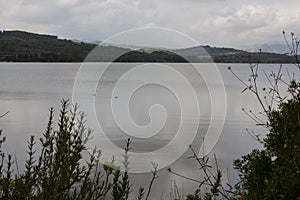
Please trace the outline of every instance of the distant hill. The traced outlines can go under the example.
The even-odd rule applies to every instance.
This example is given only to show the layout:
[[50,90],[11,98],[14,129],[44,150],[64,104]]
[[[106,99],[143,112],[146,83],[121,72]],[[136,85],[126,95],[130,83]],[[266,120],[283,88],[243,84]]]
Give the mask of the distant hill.
[[289,53],[290,51],[287,46],[286,44],[270,44],[267,43],[263,44],[256,44],[254,45],[241,47],[243,50],[251,52],[255,52],[259,50],[257,49],[260,49],[265,52],[275,53],[284,54]]
[[224,48],[205,46],[201,46],[199,47],[195,47],[183,49],[176,50],[176,53],[186,58],[191,62],[206,62],[212,59],[215,63],[254,63],[258,62],[263,63],[290,63],[294,62],[294,58],[288,55],[284,54],[273,53],[265,52],[249,52],[232,48]]
[[244,51],[231,48],[222,48],[206,46],[193,47],[184,49],[171,50],[163,49],[138,49],[135,46],[134,50],[127,46],[123,47],[106,45],[98,46],[96,44],[64,39],[60,39],[56,36],[31,33],[22,31],[0,31],[0,61],[5,62],[82,62],[88,57],[88,62],[175,62],[207,62],[228,63],[242,63],[257,62],[260,56],[259,62],[266,63],[290,63],[294,61],[292,57],[284,54],[280,54],[263,52],[261,53]]
[[0,34],[0,61],[27,62],[81,62],[96,45],[80,42],[74,42],[70,40],[60,39],[56,36],[48,35],[43,35],[31,33],[20,31],[2,31]]

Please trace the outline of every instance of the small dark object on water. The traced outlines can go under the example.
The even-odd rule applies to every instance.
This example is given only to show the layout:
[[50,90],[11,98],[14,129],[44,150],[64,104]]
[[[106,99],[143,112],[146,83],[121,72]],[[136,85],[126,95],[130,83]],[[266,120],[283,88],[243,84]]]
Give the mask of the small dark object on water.
[[3,117],[9,113],[9,111],[7,111],[7,112],[1,115],[0,114],[0,118]]

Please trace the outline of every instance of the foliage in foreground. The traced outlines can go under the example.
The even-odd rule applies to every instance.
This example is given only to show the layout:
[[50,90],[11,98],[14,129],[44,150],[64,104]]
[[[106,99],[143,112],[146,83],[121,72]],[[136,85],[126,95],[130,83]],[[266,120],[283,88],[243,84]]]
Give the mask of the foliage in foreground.
[[269,132],[263,142],[264,146],[264,150],[254,150],[249,154],[235,161],[234,166],[240,173],[242,188],[245,190],[243,196],[247,197],[247,199],[295,199],[300,196],[300,115],[300,85],[292,82],[290,87],[290,91],[293,91],[293,98],[285,102],[280,103],[277,109],[271,111],[268,114],[269,123],[267,125],[269,129]]
[[[239,173],[240,180],[236,185],[232,186],[228,184],[228,188],[224,188],[219,182],[222,178],[222,174],[218,169],[214,172],[209,170],[208,158],[199,158],[194,154],[193,158],[200,164],[200,169],[206,173],[203,182],[195,181],[200,183],[198,188],[195,193],[187,196],[187,200],[234,199],[262,199],[266,200],[281,199],[283,200],[300,198],[300,84],[295,78],[290,76],[289,71],[289,82],[282,80],[281,65],[277,73],[272,71],[269,75],[263,71],[270,85],[264,85],[260,88],[257,81],[259,75],[259,61],[258,63],[249,65],[250,71],[249,82],[242,80],[229,66],[228,68],[232,73],[246,88],[241,92],[248,91],[252,92],[257,99],[263,111],[259,113],[264,119],[250,111],[243,110],[257,125],[267,128],[268,132],[263,140],[253,132],[247,131],[251,136],[264,146],[261,150],[255,149],[250,153],[234,161],[234,167]],[[300,70],[300,65],[298,51],[300,40],[291,32],[291,43],[289,43],[284,32],[283,33],[284,37],[294,59],[296,67]],[[280,85],[286,86],[287,96],[281,96]],[[207,192],[201,192],[205,188]],[[183,178],[189,179],[187,176]]]
[[[239,159],[235,160],[234,166],[238,171],[241,179],[239,184],[242,189],[240,195],[245,199],[296,199],[300,197],[300,106],[300,83],[293,77],[289,76],[289,82],[282,80],[281,65],[277,73],[272,72],[270,75],[265,74],[270,84],[269,88],[263,87],[261,92],[257,86],[258,69],[259,65],[250,65],[251,73],[249,85],[242,81],[247,87],[246,89],[249,90],[255,94],[263,110],[262,114],[266,116],[267,122],[265,123],[251,112],[245,112],[255,120],[258,125],[266,127],[268,130],[266,137],[262,139],[257,135],[253,135],[263,146],[263,150],[255,150]],[[300,64],[298,60],[298,51],[300,40],[291,33],[291,43],[288,42],[284,30],[283,35],[295,61],[295,65],[300,71]],[[279,88],[282,83],[285,87],[287,91],[286,96],[282,96]]]
[[[122,172],[111,162],[106,163],[101,168],[99,160],[100,152],[95,149],[90,156],[88,161],[84,163],[82,155],[86,149],[86,144],[92,131],[85,127],[85,117],[84,113],[78,112],[78,106],[75,105],[73,109],[69,110],[69,102],[63,99],[58,122],[58,129],[54,130],[53,126],[54,110],[50,108],[49,121],[45,132],[40,140],[42,147],[42,151],[38,154],[35,149],[36,142],[33,136],[29,139],[27,152],[28,158],[25,164],[25,171],[22,173],[14,173],[14,162],[11,155],[7,155],[1,151],[1,146],[5,140],[5,136],[0,141],[0,199],[28,199],[75,200],[104,199],[108,198],[116,200],[123,200],[128,199],[131,191],[131,186],[127,171]],[[128,153],[130,149],[131,140],[128,140],[124,148],[124,165],[128,165]],[[144,188],[141,187],[138,194],[138,199],[147,199],[149,195],[149,191],[146,198],[144,198]]]
[[[77,105],[70,111],[68,101],[63,101],[58,122],[58,129],[54,130],[53,126],[54,110],[50,108],[49,121],[45,132],[40,140],[42,147],[40,154],[35,151],[36,142],[32,135],[28,143],[27,159],[24,173],[14,173],[14,162],[11,155],[7,155],[1,151],[0,168],[1,175],[0,186],[0,199],[105,199],[109,198],[117,200],[128,199],[132,190],[128,172],[122,172],[112,163],[107,163],[100,167],[99,158],[101,152],[94,150],[88,162],[83,163],[82,154],[86,149],[86,144],[92,131],[85,127],[85,115],[77,111]],[[197,162],[205,176],[203,180],[196,180],[184,177],[168,168],[169,172],[198,183],[200,187],[192,194],[174,198],[175,199],[197,200],[224,199],[296,199],[300,194],[300,153],[299,149],[300,141],[300,84],[293,81],[289,88],[292,98],[279,104],[277,108],[269,111],[267,125],[269,132],[263,142],[264,150],[254,150],[249,154],[235,161],[234,166],[239,172],[241,180],[236,186],[228,189],[222,186],[222,172],[218,168],[215,172],[210,165],[207,157],[199,158],[191,146],[192,158]],[[155,167],[152,178],[146,195],[144,188],[140,187],[137,199],[148,199],[152,185],[157,176]],[[130,140],[128,140],[124,148],[125,168],[128,168],[128,153],[130,149]],[[6,139],[2,138],[0,142],[0,147]]]

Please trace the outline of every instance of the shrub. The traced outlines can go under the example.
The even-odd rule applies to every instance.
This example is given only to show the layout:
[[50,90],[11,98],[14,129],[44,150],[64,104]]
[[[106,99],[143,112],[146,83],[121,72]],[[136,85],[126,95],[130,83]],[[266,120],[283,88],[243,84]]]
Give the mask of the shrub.
[[[277,74],[272,72],[269,76],[266,76],[271,84],[270,89],[266,94],[270,97],[270,101],[260,95],[256,82],[258,64],[251,66],[252,75],[251,80],[253,84],[247,85],[247,89],[253,92],[257,97],[263,109],[264,113],[267,117],[267,122],[259,125],[265,126],[268,130],[266,137],[262,140],[256,135],[257,140],[262,143],[264,148],[261,150],[255,150],[239,159],[234,162],[234,167],[238,170],[241,180],[240,185],[243,191],[239,194],[245,199],[295,199],[300,197],[300,110],[300,83],[293,79],[288,83],[281,79],[281,66]],[[283,33],[287,44],[295,61],[295,65],[300,69],[300,65],[297,54],[300,40],[291,33],[291,44],[288,43],[284,31]],[[287,88],[288,96],[281,97],[278,84],[287,84]],[[265,86],[262,91],[266,91]],[[279,102],[274,105],[273,102]]]
[[[46,130],[39,142],[42,147],[40,152],[36,152],[35,148],[37,144],[33,135],[28,142],[27,159],[24,172],[15,174],[13,170],[14,162],[11,155],[7,155],[1,151],[1,146],[5,140],[5,136],[0,141],[0,199],[30,199],[73,200],[82,200],[105,199],[108,197],[117,200],[124,200],[129,199],[129,195],[131,191],[131,186],[127,170],[123,172],[111,162],[106,163],[101,167],[99,160],[100,155],[100,151],[95,148],[88,161],[84,164],[82,155],[87,149],[86,144],[90,137],[92,131],[85,126],[85,114],[78,111],[78,106],[76,105],[71,109],[69,109],[69,100],[63,100],[58,121],[58,129],[54,130],[53,122],[54,114],[54,108],[50,109],[49,119]],[[125,168],[129,164],[128,159],[128,155],[131,141],[127,140],[124,148]],[[140,187],[138,199],[143,199],[144,193],[144,188]],[[145,200],[149,197],[150,191],[149,189]],[[154,169],[155,174],[157,169]]]
[[[219,180],[215,174],[222,173],[217,170],[216,173],[210,172],[205,177],[203,181],[195,181],[200,183],[199,187],[193,194],[189,194],[185,199],[189,200],[216,199],[221,197],[224,199],[247,199],[251,200],[256,199],[280,199],[284,200],[289,199],[296,199],[300,197],[300,100],[300,83],[291,78],[289,82],[282,80],[281,65],[277,73],[272,72],[268,75],[264,72],[270,86],[266,85],[260,88],[257,82],[259,75],[259,63],[254,64],[250,63],[250,73],[249,82],[242,80],[238,75],[234,73],[231,67],[227,67],[232,73],[245,87],[243,91],[250,91],[255,95],[262,109],[261,114],[266,118],[266,122],[251,111],[242,110],[259,126],[267,128],[268,132],[262,140],[260,136],[248,131],[251,136],[264,146],[261,150],[255,149],[251,152],[234,161],[234,167],[239,173],[240,180],[236,185],[232,186],[228,184],[228,189],[224,189],[222,185],[217,184]],[[300,40],[291,33],[291,43],[286,39],[285,32],[283,33],[288,47],[295,62],[296,67],[300,69],[299,57],[297,53],[300,44]],[[194,155],[193,157],[200,163],[200,168],[205,174],[207,171],[208,161],[208,157],[199,158]],[[283,97],[281,95],[279,84],[287,85],[287,96]],[[208,192],[200,193],[201,189],[209,189]],[[258,61],[260,55],[258,53]],[[187,176],[183,178],[189,179]]]
[[269,132],[263,142],[264,146],[264,150],[254,150],[249,154],[234,162],[234,166],[239,171],[241,179],[241,183],[244,190],[243,196],[249,199],[295,199],[300,196],[300,153],[299,149],[300,145],[300,97],[299,93],[300,89],[299,84],[297,84],[293,81],[290,87],[293,91],[297,91],[293,98],[279,104],[277,109],[272,110],[268,114],[269,121],[267,125]]

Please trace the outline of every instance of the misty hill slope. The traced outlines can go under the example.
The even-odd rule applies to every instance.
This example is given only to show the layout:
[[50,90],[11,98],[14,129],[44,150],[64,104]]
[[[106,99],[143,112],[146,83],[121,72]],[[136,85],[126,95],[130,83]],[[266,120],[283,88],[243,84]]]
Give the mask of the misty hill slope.
[[256,62],[267,63],[290,63],[294,62],[294,58],[288,55],[284,54],[273,53],[265,52],[249,52],[232,48],[224,48],[205,46],[200,46],[198,47],[194,47],[183,49],[176,50],[176,54],[177,53],[187,59],[191,62],[206,62],[212,60],[217,63],[252,63]]
[[284,54],[289,53],[290,51],[287,45],[288,44],[280,44],[276,43],[272,44],[265,43],[263,44],[256,44],[248,46],[245,46],[241,47],[242,49],[246,51],[253,52],[258,51],[256,50],[260,49],[265,52],[277,53]]
[[[257,62],[259,57],[259,53],[251,53],[244,51],[231,48],[221,48],[206,46],[193,47],[184,49],[171,50],[149,49],[132,50],[128,48],[124,48],[115,46],[98,46],[95,44],[75,41],[64,39],[60,39],[56,36],[38,34],[21,31],[0,31],[0,61],[5,62],[83,62],[88,55],[88,61],[93,62],[207,62],[230,63],[242,63]],[[287,55],[262,52],[260,55],[260,62],[265,63],[289,63],[293,62],[293,58]]]

